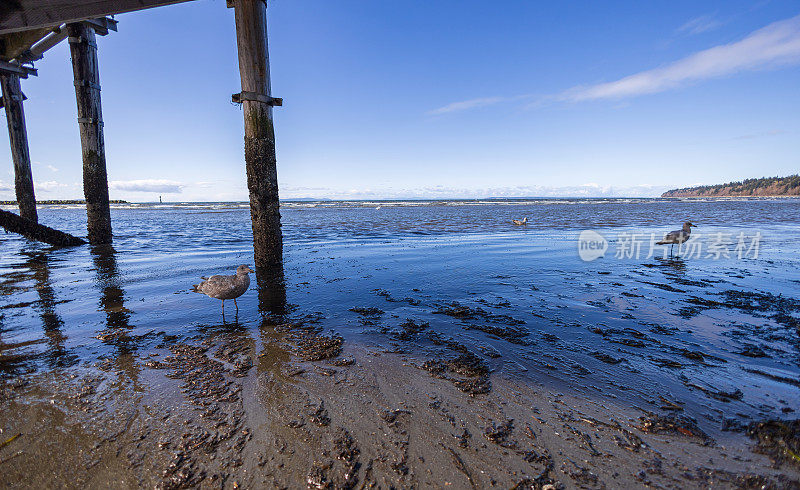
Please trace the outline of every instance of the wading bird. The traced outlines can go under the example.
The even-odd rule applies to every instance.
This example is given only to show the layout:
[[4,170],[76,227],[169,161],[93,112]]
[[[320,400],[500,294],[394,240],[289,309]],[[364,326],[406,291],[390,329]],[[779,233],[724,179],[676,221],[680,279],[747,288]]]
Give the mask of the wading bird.
[[691,231],[691,227],[696,226],[689,222],[685,222],[681,230],[672,231],[666,234],[663,240],[655,243],[661,245],[670,244],[670,254],[672,254],[674,244],[681,244],[687,241],[690,237]]
[[238,305],[235,300],[244,293],[248,288],[250,284],[250,279],[248,273],[253,273],[255,272],[246,265],[240,265],[237,269],[235,275],[214,275],[210,277],[202,277],[203,281],[199,284],[193,286],[194,291],[200,293],[205,294],[209,297],[222,300],[222,313],[224,318],[224,301],[227,299],[233,299],[238,314]]

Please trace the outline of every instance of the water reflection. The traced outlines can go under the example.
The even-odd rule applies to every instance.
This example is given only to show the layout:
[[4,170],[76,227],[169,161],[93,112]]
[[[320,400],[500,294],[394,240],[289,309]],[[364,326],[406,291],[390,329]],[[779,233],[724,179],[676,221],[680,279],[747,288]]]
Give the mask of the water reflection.
[[50,253],[39,250],[26,250],[21,253],[29,258],[25,263],[29,268],[32,274],[39,299],[35,306],[38,311],[43,325],[43,329],[49,346],[45,356],[45,360],[49,368],[61,368],[73,366],[79,361],[77,355],[68,351],[64,345],[68,337],[63,332],[64,322],[56,312],[56,307],[58,303],[51,279]]
[[686,272],[686,263],[683,259],[678,256],[670,256],[666,257],[655,257],[655,259],[659,265],[676,273],[682,274]]
[[264,314],[275,314],[279,315],[286,312],[286,289],[283,265],[279,264],[265,269],[256,267],[256,277],[258,290],[259,310]]
[[140,338],[132,337],[128,332],[134,327],[129,324],[131,311],[125,305],[125,294],[117,265],[116,252],[112,245],[96,245],[91,248],[92,261],[95,268],[96,283],[100,291],[99,308],[106,313],[106,329],[97,336],[103,343],[113,347],[114,352],[111,358],[115,369],[133,383],[135,389],[142,389],[139,382],[140,370],[135,358],[135,354],[139,346]]

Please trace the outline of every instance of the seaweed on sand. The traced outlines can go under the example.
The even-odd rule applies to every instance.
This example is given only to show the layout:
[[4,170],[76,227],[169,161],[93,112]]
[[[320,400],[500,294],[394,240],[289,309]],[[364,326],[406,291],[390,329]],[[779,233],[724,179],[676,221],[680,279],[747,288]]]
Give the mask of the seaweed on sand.
[[430,324],[427,322],[416,322],[412,319],[406,319],[406,321],[400,324],[401,330],[392,334],[393,337],[399,340],[410,340],[416,337],[417,334],[429,328]]
[[525,322],[507,315],[495,314],[489,312],[481,308],[471,308],[456,302],[452,302],[448,304],[440,305],[438,309],[432,313],[445,315],[462,320],[481,320],[513,326],[516,325],[523,325]]
[[490,371],[484,360],[474,354],[467,352],[456,357],[445,361],[433,360],[429,360],[422,364],[422,368],[426,370],[433,376],[451,381],[458,389],[472,396],[479,394],[485,394],[490,392],[491,388],[491,383],[489,379],[489,375]]
[[700,429],[695,420],[687,416],[671,413],[665,416],[652,413],[640,418],[640,423],[637,428],[647,433],[662,434],[680,434],[686,436],[702,439],[707,444],[713,443],[713,439]]
[[469,326],[468,329],[475,329],[502,339],[514,344],[523,345],[528,345],[529,343],[525,338],[531,333],[527,328],[511,326],[505,327],[482,324],[484,325]]
[[321,333],[322,329],[319,326],[315,325],[316,321],[309,320],[292,323],[286,323],[278,326],[277,329],[286,332],[285,340],[292,346],[293,353],[305,361],[320,361],[334,358],[340,355],[342,350],[343,338],[336,334],[325,335]]
[[778,466],[786,462],[792,462],[796,465],[800,465],[800,418],[791,421],[769,420],[751,423],[747,430],[748,436],[758,442],[754,452],[768,455]]

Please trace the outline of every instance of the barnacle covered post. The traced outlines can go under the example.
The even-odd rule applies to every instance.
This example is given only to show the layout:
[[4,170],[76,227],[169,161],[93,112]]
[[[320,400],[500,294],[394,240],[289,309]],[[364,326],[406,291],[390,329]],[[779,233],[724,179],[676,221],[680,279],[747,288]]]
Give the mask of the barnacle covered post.
[[27,133],[23,107],[24,96],[21,89],[20,80],[21,75],[26,78],[29,70],[17,64],[3,61],[0,65],[0,84],[2,88],[2,103],[5,108],[14,169],[16,197],[20,212],[20,216],[34,223],[38,221]]
[[69,43],[72,60],[82,152],[83,168],[83,184],[86,203],[88,238],[91,244],[103,244],[112,242],[112,233],[103,130],[96,37],[95,30],[100,29],[101,34],[107,34],[109,28],[115,29],[115,24],[108,25],[109,19],[100,19],[96,21],[85,21],[68,24]]
[[249,192],[256,273],[259,290],[259,298],[262,309],[274,310],[281,307],[285,300],[283,266],[283,253],[280,217],[275,144],[272,111],[273,106],[282,105],[282,100],[271,97],[266,15],[266,4],[264,0],[233,0],[228,3],[235,8],[235,19],[241,86],[241,93],[233,95],[233,101],[242,104],[244,116],[244,142],[247,179]]

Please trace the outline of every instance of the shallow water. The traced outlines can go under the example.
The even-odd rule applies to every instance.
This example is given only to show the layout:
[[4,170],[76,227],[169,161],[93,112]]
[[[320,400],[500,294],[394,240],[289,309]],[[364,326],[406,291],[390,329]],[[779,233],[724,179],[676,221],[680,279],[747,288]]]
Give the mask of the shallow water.
[[[425,358],[449,356],[464,348],[486,360],[496,374],[597,398],[610,397],[650,410],[679,404],[707,430],[720,430],[728,419],[793,418],[800,401],[800,345],[797,319],[800,315],[800,200],[600,200],[401,202],[298,202],[283,205],[287,292],[293,318],[311,315],[346,340]],[[158,334],[197,335],[209,327],[224,326],[219,302],[189,291],[199,276],[232,271],[238,264],[252,264],[249,209],[240,203],[115,206],[112,211],[115,239],[113,251],[84,247],[56,250],[4,233],[0,237],[0,377],[46,369],[91,366],[99,359],[109,359],[125,376],[138,376]],[[626,258],[615,258],[623,234],[660,235],[687,219],[697,224],[697,242],[723,232],[732,236],[729,259],[664,257],[662,249],[653,257]],[[84,234],[85,215],[81,207],[57,206],[40,208],[40,222],[79,235]],[[238,317],[229,301],[225,321],[256,330],[262,321],[255,290],[240,297]],[[586,263],[577,255],[578,235],[583,229],[595,229],[611,241],[605,257]],[[739,258],[733,250],[740,232],[748,237],[761,233],[758,257]],[[409,333],[400,325],[408,319],[427,326]],[[351,308],[377,308],[385,313],[364,316]],[[514,227],[509,220],[528,215],[528,227]]]

